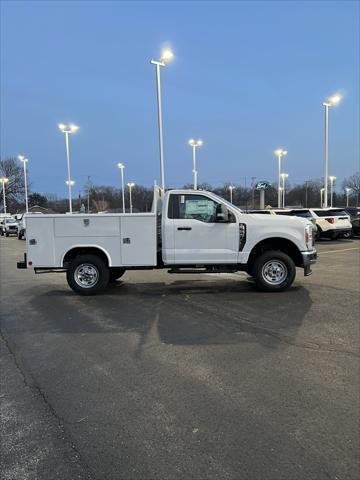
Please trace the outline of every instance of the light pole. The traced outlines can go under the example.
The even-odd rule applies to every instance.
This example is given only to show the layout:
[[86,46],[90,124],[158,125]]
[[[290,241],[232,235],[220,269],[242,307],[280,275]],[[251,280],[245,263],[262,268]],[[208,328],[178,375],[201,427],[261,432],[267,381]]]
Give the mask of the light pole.
[[120,163],[117,164],[117,165],[120,170],[121,174],[121,178],[122,194],[122,205],[123,213],[125,213],[125,199],[124,182],[124,170],[125,168],[124,164]]
[[63,124],[59,124],[58,126],[61,132],[65,134],[66,151],[67,163],[67,168],[68,178],[66,182],[68,186],[69,206],[69,211],[71,215],[72,213],[72,193],[71,189],[73,185],[73,181],[71,179],[70,161],[69,144],[69,134],[71,133],[75,133],[78,129],[79,127],[75,125],[71,124],[67,125]]
[[[329,176],[330,184],[330,204],[332,208],[333,206],[333,188],[334,182],[336,179],[336,177],[334,176]],[[326,193],[326,188],[325,191]]]
[[337,105],[341,99],[341,94],[336,94],[328,98],[326,102],[323,102],[324,109],[325,115],[325,144],[324,167],[324,208],[328,208],[328,144],[329,116],[329,107]]
[[282,183],[282,208],[285,208],[285,187],[286,179],[287,179],[289,175],[286,173],[281,173]]
[[156,73],[157,95],[158,119],[159,140],[160,162],[160,166],[161,188],[164,192],[165,188],[164,163],[163,142],[163,134],[162,113],[161,88],[160,67],[165,67],[167,62],[171,60],[174,55],[170,49],[165,49],[162,53],[161,57],[159,61],[151,60],[150,63],[156,66]]
[[0,183],[2,183],[3,195],[3,204],[4,214],[6,214],[7,213],[6,208],[6,201],[5,190],[5,186],[9,181],[10,180],[6,177],[1,177],[0,179]]
[[256,178],[257,177],[253,176],[251,178],[252,195],[252,207],[254,210],[255,206],[254,208],[255,198],[255,182]]
[[24,181],[25,193],[25,197],[26,213],[28,213],[28,198],[27,179],[27,170],[26,165],[28,161],[29,160],[22,155],[19,155],[18,158],[23,164],[24,174]]
[[87,213],[91,212],[90,211],[90,191],[91,185],[90,176],[88,176],[88,179],[86,187],[87,191]]
[[322,208],[324,207],[323,200],[323,196],[325,189],[326,188],[321,188],[320,191],[320,207]]
[[307,207],[308,201],[308,184],[312,182],[308,180],[306,181],[305,182],[305,207]]
[[233,191],[235,188],[235,187],[231,185],[229,186],[230,196],[230,203],[233,203]]
[[71,180],[66,180],[65,182],[68,187],[69,195],[69,211],[71,215],[72,213],[72,196],[71,191],[72,193],[72,188],[75,184],[75,181]]
[[190,139],[188,143],[192,148],[193,170],[192,168],[193,178],[193,189],[197,191],[197,175],[198,175],[196,163],[196,150],[197,148],[202,146],[203,145],[203,141],[199,139],[198,140]]
[[287,155],[288,152],[285,150],[281,149],[277,149],[275,152],[276,157],[277,155],[278,161],[278,208],[281,208],[281,170],[282,164],[281,166],[282,158],[283,156]]
[[347,187],[345,188],[346,192],[346,205],[348,208],[349,204],[349,198],[350,192],[353,190],[349,187]]
[[132,213],[132,189],[135,185],[135,183],[131,182],[126,185],[129,187],[129,196],[130,210],[131,215]]

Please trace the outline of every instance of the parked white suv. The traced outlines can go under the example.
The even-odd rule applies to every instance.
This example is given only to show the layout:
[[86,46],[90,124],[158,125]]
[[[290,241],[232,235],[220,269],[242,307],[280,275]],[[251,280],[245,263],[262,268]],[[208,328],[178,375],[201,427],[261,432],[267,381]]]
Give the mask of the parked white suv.
[[315,218],[320,237],[329,238],[334,240],[340,237],[346,236],[351,233],[352,226],[350,220],[350,216],[342,209],[330,208],[325,209],[310,209],[311,214]]

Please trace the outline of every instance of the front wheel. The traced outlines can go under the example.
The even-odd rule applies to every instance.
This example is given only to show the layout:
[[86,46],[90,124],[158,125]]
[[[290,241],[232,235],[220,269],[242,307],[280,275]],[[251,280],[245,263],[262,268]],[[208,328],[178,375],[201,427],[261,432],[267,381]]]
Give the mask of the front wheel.
[[286,254],[280,251],[267,251],[258,257],[255,261],[252,270],[252,274],[255,280],[256,285],[259,290],[271,292],[277,292],[287,290],[292,284],[296,275],[296,269],[294,261]]
[[81,295],[89,296],[91,295],[95,295],[102,292],[108,285],[110,277],[109,269],[102,259],[96,255],[92,255],[81,255],[76,257],[72,260],[68,269],[67,270],[67,281],[72,290]]

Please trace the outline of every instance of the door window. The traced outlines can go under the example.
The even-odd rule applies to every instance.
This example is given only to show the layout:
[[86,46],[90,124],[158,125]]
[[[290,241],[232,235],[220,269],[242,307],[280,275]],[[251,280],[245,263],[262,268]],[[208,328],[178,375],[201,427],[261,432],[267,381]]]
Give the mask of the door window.
[[214,223],[216,220],[216,214],[217,202],[205,196],[201,195],[185,194],[186,195],[174,194],[170,196],[169,203],[168,218],[177,219],[193,219],[208,223]]

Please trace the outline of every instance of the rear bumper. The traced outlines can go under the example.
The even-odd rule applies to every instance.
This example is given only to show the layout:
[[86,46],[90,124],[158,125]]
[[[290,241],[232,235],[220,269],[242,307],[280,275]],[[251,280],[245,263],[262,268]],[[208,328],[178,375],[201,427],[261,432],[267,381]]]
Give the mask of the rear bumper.
[[311,265],[313,265],[317,260],[317,252],[314,248],[313,250],[302,252],[303,264],[304,272],[304,276],[308,276],[312,274]]
[[331,238],[336,236],[340,236],[351,232],[352,228],[348,227],[350,228],[335,228],[324,231],[321,232],[321,236]]
[[20,269],[26,269],[27,267],[27,256],[25,252],[24,254],[24,260],[20,262],[17,262],[17,268]]

